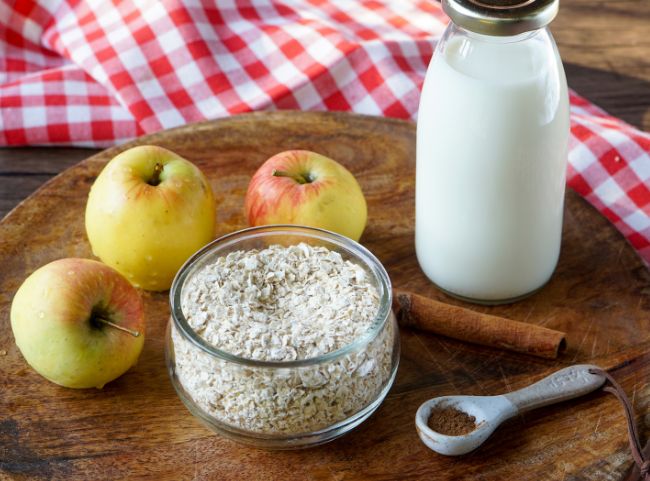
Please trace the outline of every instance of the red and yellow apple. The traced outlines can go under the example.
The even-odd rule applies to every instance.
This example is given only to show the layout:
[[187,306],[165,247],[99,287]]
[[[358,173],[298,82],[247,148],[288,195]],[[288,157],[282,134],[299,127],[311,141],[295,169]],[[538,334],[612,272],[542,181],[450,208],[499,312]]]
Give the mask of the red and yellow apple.
[[354,240],[359,240],[366,225],[367,215],[367,205],[359,184],[351,173],[339,163],[323,155],[305,150],[293,150],[280,153],[270,158],[259,168],[250,181],[245,200],[245,210],[250,226],[274,224],[295,224],[321,228],[342,234]]
[[86,208],[85,219],[86,231],[94,254],[104,262],[124,275],[134,286],[149,290],[165,290],[169,288],[177,271],[192,254],[213,239],[216,221],[215,202],[211,187],[203,174],[195,165],[169,150],[156,146],[138,146],[125,151],[113,158],[102,171],[91,188]]
[[12,329],[17,345],[27,362],[40,374],[54,383],[71,388],[103,387],[106,383],[120,376],[136,363],[143,346],[145,325],[143,303],[137,290],[115,270],[97,261],[86,259],[68,258],[52,262],[38,269],[29,276],[19,288],[13,299],[10,316]]

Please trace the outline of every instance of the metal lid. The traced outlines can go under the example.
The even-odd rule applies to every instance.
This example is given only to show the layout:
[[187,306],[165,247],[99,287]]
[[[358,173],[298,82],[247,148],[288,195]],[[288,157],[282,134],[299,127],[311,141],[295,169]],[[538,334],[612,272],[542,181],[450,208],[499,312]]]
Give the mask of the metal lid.
[[558,12],[559,0],[442,0],[443,10],[452,20],[457,25],[470,31],[481,34],[493,36],[512,36],[544,27],[552,21]]

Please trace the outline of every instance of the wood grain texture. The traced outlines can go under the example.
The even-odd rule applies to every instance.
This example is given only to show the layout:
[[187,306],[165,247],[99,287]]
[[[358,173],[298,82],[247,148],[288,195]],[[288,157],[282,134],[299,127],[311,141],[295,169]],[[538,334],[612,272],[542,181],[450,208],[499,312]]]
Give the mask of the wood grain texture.
[[[82,224],[87,192],[105,162],[128,145],[102,152],[48,182],[0,223],[0,479],[261,479],[272,480],[333,479],[342,480],[375,479],[578,480],[619,479],[631,464],[621,409],[614,398],[600,393],[528,413],[503,425],[480,450],[460,458],[445,458],[430,451],[418,440],[413,417],[419,404],[430,397],[451,394],[499,394],[523,387],[568,364],[590,362],[611,369],[635,402],[643,437],[649,435],[650,385],[650,274],[616,229],[574,193],[568,192],[563,248],[558,270],[549,284],[535,296],[513,305],[474,309],[567,332],[568,349],[556,362],[465,344],[416,331],[402,330],[402,356],[397,381],[381,408],[357,430],[326,446],[295,452],[267,452],[243,447],[211,433],[189,414],[176,396],[168,378],[163,359],[164,330],[169,316],[166,294],[144,293],[149,330],[139,365],[101,390],[70,391],[43,380],[26,365],[14,344],[9,322],[9,307],[13,294],[27,274],[54,258],[91,255]],[[248,115],[176,129],[139,140],[170,148],[197,164],[208,176],[217,198],[219,235],[245,226],[241,208],[248,180],[260,163],[273,154],[292,147],[315,150],[339,160],[357,176],[368,200],[370,223],[361,241],[385,264],[395,286],[463,306],[436,290],[421,273],[414,255],[414,124],[406,122],[341,114],[275,113]]]
[[45,182],[63,170],[98,152],[97,149],[32,147],[33,148],[0,148],[0,218],[4,217],[8,212]]

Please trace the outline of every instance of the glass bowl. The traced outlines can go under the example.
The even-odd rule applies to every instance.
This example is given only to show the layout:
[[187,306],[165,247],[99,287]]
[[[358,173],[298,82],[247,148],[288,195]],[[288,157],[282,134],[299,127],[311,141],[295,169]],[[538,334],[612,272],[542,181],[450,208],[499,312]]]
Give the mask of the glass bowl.
[[[250,228],[217,239],[192,256],[178,272],[170,290],[171,316],[166,335],[166,361],[173,386],[189,411],[217,433],[241,443],[268,449],[292,449],[317,445],[330,441],[346,433],[364,421],[378,408],[394,382],[399,362],[399,334],[395,318],[391,310],[392,292],[389,278],[384,268],[374,255],[358,243],[332,232],[308,227],[279,225]],[[323,246],[362,268],[377,291],[379,298],[378,310],[369,328],[349,344],[320,356],[289,361],[263,361],[237,356],[209,344],[190,325],[181,308],[184,290],[194,275],[208,265],[234,251],[246,251],[276,245],[285,247],[301,244]]]

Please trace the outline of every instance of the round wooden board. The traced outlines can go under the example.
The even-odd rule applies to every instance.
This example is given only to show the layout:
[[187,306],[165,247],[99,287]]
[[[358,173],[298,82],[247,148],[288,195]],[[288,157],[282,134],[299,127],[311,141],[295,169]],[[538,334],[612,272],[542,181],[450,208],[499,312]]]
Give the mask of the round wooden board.
[[612,370],[634,400],[643,437],[648,435],[650,352],[650,274],[614,227],[574,193],[568,192],[562,254],[557,273],[539,294],[513,305],[475,309],[566,331],[569,349],[555,362],[470,345],[418,332],[402,330],[402,356],[397,381],[381,408],[357,430],[325,446],[295,452],[269,452],[243,447],[213,434],[188,413],[174,392],[167,375],[163,355],[164,330],[169,314],[166,293],[145,293],[148,328],[144,351],[136,368],[101,390],[67,390],[46,381],[28,367],[14,344],[8,312],[13,294],[27,275],[50,260],[70,256],[91,257],[82,221],[88,189],[104,164],[118,152],[135,144],[148,143],[168,147],[195,163],[208,175],[218,200],[218,235],[245,227],[241,204],[250,177],[263,160],[282,150],[300,148],[318,151],[342,162],[358,177],[369,203],[369,224],[361,241],[385,264],[395,286],[458,304],[432,287],[419,269],[414,253],[414,123],[348,114],[287,112],[251,114],[164,131],[98,154],[59,175],[16,208],[0,224],[0,478],[19,479],[338,479],[374,479],[587,480],[620,478],[630,465],[623,412],[613,397],[600,393],[526,414],[503,425],[482,448],[461,458],[440,457],[420,443],[414,427],[414,414],[420,403],[431,397],[456,393],[493,395],[519,388],[571,363],[592,362]]

